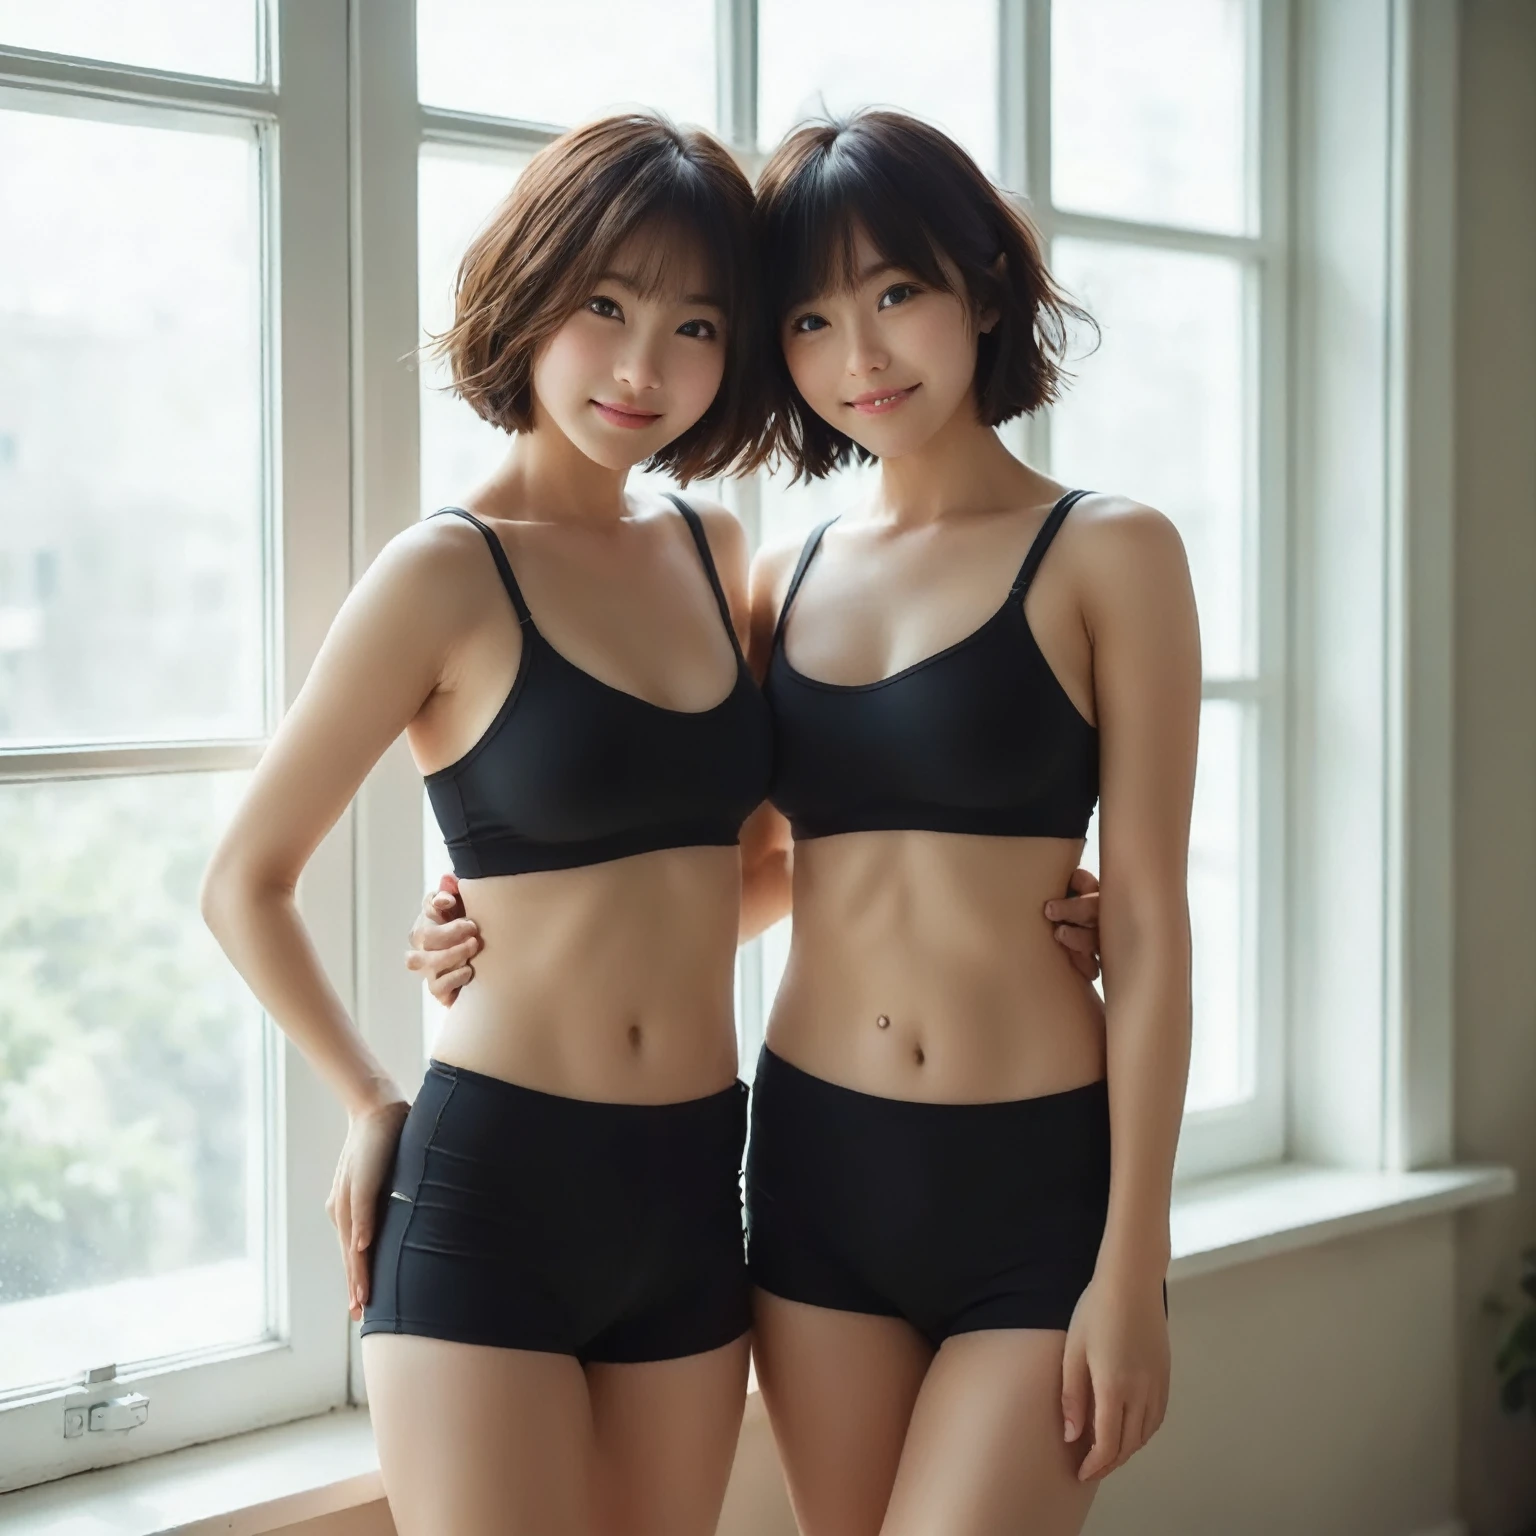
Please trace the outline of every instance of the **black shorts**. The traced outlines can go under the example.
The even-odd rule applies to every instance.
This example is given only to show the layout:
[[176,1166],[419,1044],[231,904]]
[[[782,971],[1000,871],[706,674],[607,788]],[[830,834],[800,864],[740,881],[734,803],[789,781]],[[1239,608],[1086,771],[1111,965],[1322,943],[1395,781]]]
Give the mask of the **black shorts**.
[[936,1345],[950,1335],[986,1329],[1065,1329],[1093,1273],[1106,1221],[1110,1176],[1110,1125],[1106,1082],[1024,1100],[946,1105],[887,1099],[831,1084],[763,1049],[754,1084],[747,1185],[750,1272],[755,1285],[784,1298],[829,1308],[904,1318]]
[[408,1115],[381,1210],[362,1334],[389,1332],[572,1355],[580,1361],[637,1362],[683,1357],[717,1348],[744,1334],[751,1323],[741,1213],[740,1166],[746,1127],[747,1087],[740,1082],[704,1099],[660,1105],[598,1103],[552,1095],[434,1060]]

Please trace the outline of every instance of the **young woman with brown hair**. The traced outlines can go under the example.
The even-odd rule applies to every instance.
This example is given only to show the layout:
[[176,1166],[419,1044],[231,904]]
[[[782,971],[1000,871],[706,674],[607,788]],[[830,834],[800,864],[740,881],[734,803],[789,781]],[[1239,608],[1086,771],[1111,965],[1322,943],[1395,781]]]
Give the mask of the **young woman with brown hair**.
[[[731,982],[740,886],[739,827],[765,796],[771,761],[767,709],[745,665],[747,562],[742,530],[722,508],[626,493],[627,471],[644,462],[686,479],[719,475],[751,449],[761,421],[750,187],[727,153],[707,136],[633,113],[575,129],[536,156],[462,262],[455,324],[443,341],[459,394],[514,438],[503,466],[463,504],[395,538],[351,592],[210,865],[203,894],[206,919],[259,999],[346,1104],[351,1122],[332,1193],[386,1491],[401,1536],[714,1532],[744,1404],[749,1315],[738,1186],[747,1090],[737,1081]],[[382,753],[403,730],[424,776],[471,913],[489,942],[476,985],[453,1011],[414,1104],[389,1079],[324,977],[293,899],[302,868]]]

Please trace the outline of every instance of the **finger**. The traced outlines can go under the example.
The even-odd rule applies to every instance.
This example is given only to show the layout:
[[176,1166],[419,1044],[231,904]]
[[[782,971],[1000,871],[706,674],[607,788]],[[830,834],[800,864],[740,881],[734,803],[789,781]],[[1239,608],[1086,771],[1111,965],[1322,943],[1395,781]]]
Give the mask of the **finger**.
[[1145,1444],[1146,1430],[1147,1401],[1144,1397],[1138,1398],[1133,1397],[1125,1409],[1120,1446],[1113,1470],[1129,1461]]
[[434,926],[426,930],[422,947],[431,951],[450,949],[471,942],[477,950],[482,944],[477,924],[467,919],[458,919],[451,922]]
[[1090,983],[1095,982],[1100,974],[1100,967],[1096,956],[1089,954],[1082,954],[1074,952],[1069,952],[1069,959],[1076,970]]
[[429,993],[443,1006],[450,1006],[459,991],[473,979],[474,973],[472,967],[466,966],[449,973],[435,977],[428,982]]
[[1098,877],[1092,871],[1080,866],[1073,873],[1068,882],[1068,890],[1078,896],[1097,895],[1101,887]]
[[1097,934],[1096,930],[1061,923],[1053,931],[1057,941],[1070,950],[1083,955],[1096,956],[1098,951]]
[[1089,1422],[1091,1395],[1091,1380],[1083,1352],[1069,1345],[1063,1363],[1062,1411],[1064,1439],[1069,1443],[1076,1442],[1082,1437]]
[[1081,897],[1053,898],[1045,904],[1046,917],[1051,921],[1069,923],[1090,931],[1096,931],[1099,924],[1100,898],[1096,895]]
[[1103,1476],[1112,1468],[1118,1457],[1122,1435],[1123,1401],[1119,1395],[1109,1392],[1100,1393],[1095,1389],[1094,1442],[1092,1449],[1079,1471],[1079,1481],[1089,1481]]

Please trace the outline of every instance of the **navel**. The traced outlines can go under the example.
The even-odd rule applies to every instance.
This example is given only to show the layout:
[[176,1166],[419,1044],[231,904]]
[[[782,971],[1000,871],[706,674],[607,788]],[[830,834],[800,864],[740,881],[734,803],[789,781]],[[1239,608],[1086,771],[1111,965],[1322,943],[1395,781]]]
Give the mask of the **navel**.
[[638,1054],[642,1048],[643,1038],[641,1027],[637,1024],[631,1024],[628,1029],[627,1036],[631,1049],[634,1053]]

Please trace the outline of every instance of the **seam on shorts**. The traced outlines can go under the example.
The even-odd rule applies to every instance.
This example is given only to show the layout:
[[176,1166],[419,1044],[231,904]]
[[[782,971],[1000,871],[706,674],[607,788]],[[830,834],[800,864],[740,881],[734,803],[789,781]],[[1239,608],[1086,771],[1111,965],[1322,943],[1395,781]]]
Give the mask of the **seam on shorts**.
[[[403,1310],[401,1303],[400,1280],[400,1270],[410,1231],[418,1210],[418,1201],[413,1196],[410,1200],[406,1223],[396,1250],[395,1274],[394,1279],[395,1315],[391,1331],[400,1335]],[[442,1117],[456,1091],[458,1084],[456,1076],[452,1081],[435,1117],[432,1128],[422,1150],[422,1178],[424,1178],[426,1162],[436,1141]],[[420,1190],[421,1179],[418,1179],[418,1195]]]

